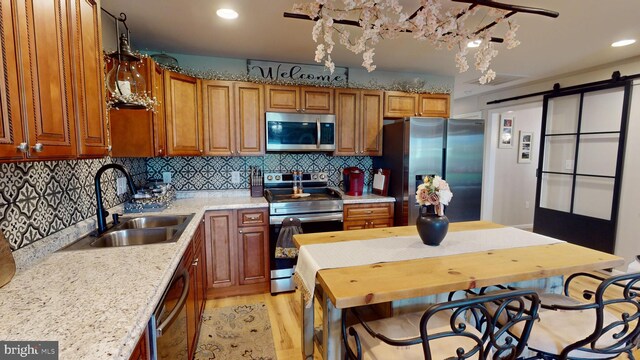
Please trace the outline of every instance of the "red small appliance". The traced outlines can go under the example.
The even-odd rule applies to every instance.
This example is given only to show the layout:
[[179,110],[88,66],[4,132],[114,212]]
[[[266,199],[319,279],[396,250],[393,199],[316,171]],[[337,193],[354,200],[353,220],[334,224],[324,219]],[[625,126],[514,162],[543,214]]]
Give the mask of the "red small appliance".
[[363,192],[364,184],[364,171],[357,167],[349,167],[343,169],[343,181],[344,191],[346,195],[353,196],[362,196]]

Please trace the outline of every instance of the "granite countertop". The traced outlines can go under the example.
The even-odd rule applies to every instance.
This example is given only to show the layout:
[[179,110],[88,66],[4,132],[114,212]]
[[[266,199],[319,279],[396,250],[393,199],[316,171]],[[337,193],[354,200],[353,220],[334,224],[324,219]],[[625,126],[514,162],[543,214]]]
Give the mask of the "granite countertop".
[[395,197],[383,196],[374,194],[366,192],[361,196],[351,196],[345,195],[341,190],[337,189],[342,195],[344,205],[345,204],[355,204],[374,203],[378,203],[395,202]]
[[[182,194],[163,214],[196,214],[176,243],[55,252],[44,257],[40,262],[19,270],[11,282],[0,290],[0,339],[11,341],[59,341],[60,359],[128,359],[171,278],[205,211],[241,208],[260,208],[269,207],[265,198],[251,198],[248,193],[235,191]],[[55,246],[59,248],[82,236],[77,229],[64,232],[56,237]],[[78,229],[85,229],[95,225],[95,218],[78,224]]]

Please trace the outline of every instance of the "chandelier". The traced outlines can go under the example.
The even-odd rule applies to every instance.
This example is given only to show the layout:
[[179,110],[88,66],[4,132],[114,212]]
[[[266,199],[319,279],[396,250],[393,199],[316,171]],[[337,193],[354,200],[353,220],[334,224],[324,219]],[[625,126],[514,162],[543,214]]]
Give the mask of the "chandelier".
[[[408,33],[415,39],[428,42],[438,49],[443,48],[456,51],[455,60],[456,66],[461,73],[469,69],[467,58],[470,48],[475,48],[475,68],[482,74],[478,81],[482,84],[488,83],[497,76],[490,67],[491,61],[498,53],[494,43],[506,43],[507,50],[516,47],[520,43],[516,38],[516,32],[519,27],[511,17],[518,13],[528,13],[556,18],[559,13],[543,9],[495,2],[491,0],[419,0],[419,6],[414,12],[407,12],[398,0],[311,0],[307,3],[295,4],[291,13],[284,13],[285,17],[316,21],[312,33],[313,40],[318,43],[315,54],[315,61],[325,65],[332,73],[335,67],[331,54],[337,41],[355,54],[362,54],[363,60],[362,65],[371,73],[376,67],[373,62],[375,47],[381,39],[394,39]],[[494,37],[498,24],[505,24],[507,29],[504,38]],[[349,26],[358,27],[357,31],[351,32]],[[466,3],[461,5],[452,3]]]

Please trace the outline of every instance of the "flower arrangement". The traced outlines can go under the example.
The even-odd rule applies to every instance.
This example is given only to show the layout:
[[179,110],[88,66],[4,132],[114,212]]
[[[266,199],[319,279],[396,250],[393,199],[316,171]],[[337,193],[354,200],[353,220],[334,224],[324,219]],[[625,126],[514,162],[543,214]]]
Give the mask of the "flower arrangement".
[[[307,17],[316,22],[312,32],[313,40],[317,43],[315,61],[321,63],[332,72],[335,66],[331,56],[334,47],[337,42],[355,54],[362,54],[362,65],[370,72],[377,68],[373,63],[376,45],[383,39],[394,39],[407,34],[418,40],[429,43],[438,49],[443,48],[456,51],[455,60],[456,66],[461,73],[468,70],[468,46],[478,47],[475,57],[475,67],[482,74],[478,81],[482,84],[488,83],[497,75],[489,66],[498,53],[492,42],[505,42],[508,50],[521,44],[516,38],[518,26],[511,17],[518,12],[530,13],[552,17],[558,17],[558,12],[541,9],[488,1],[452,0],[467,4],[456,6],[445,0],[420,0],[415,3],[420,6],[413,12],[404,8],[400,0],[307,0],[308,2],[294,5],[293,12]],[[499,25],[507,30],[503,40],[493,36]],[[360,27],[353,33],[343,25]]]
[[439,176],[424,176],[424,183],[419,185],[416,194],[417,201],[421,206],[428,205],[433,205],[438,216],[443,216],[443,206],[448,205],[454,195],[451,191],[447,182]]

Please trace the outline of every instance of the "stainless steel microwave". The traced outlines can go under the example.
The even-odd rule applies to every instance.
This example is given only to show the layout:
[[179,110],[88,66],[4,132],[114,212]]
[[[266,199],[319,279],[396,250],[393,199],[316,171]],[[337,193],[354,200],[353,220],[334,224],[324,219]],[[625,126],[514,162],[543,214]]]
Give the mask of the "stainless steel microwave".
[[335,151],[335,134],[336,128],[335,119],[335,115],[323,114],[309,114],[266,112],[266,151]]

